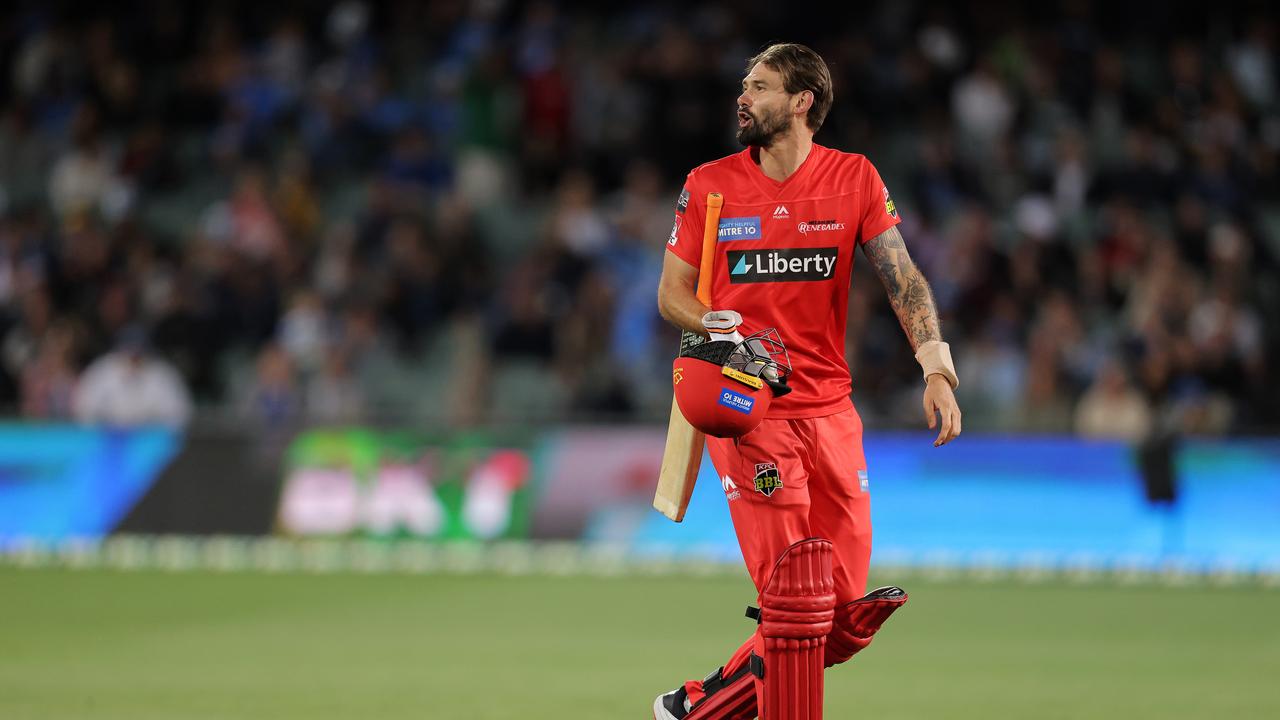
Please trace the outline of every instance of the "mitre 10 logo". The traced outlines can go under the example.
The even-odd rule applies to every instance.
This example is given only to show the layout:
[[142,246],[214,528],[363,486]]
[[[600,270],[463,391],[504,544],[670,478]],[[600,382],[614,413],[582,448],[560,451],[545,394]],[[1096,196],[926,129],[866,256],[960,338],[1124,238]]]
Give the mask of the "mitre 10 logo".
[[794,248],[729,251],[727,257],[731,284],[748,283],[828,280],[833,277],[838,255],[838,247],[822,247],[818,248]]

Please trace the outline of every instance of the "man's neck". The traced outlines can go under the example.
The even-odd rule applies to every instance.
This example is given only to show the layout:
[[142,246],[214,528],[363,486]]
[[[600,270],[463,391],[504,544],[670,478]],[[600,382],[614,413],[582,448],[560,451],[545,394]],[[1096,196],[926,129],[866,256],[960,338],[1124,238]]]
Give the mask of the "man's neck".
[[812,134],[797,129],[775,140],[770,146],[757,148],[756,159],[763,173],[768,177],[778,182],[783,182],[801,166],[812,150]]

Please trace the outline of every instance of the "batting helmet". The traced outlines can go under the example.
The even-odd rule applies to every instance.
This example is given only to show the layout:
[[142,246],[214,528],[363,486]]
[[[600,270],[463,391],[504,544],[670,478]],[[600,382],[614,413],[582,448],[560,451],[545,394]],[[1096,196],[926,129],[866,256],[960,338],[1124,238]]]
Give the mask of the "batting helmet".
[[738,343],[727,341],[706,342],[686,350],[673,362],[673,384],[675,397],[683,415],[693,427],[708,435],[725,438],[742,436],[754,429],[764,419],[773,398],[791,392],[786,383],[791,367],[785,349],[775,330],[771,329],[751,336]]

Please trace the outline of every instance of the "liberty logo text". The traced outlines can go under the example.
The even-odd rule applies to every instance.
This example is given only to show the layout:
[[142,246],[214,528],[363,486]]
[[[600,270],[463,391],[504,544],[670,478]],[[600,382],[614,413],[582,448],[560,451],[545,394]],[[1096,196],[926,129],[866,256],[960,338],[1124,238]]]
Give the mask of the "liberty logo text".
[[809,281],[829,280],[833,278],[839,250],[835,247],[819,248],[787,248],[771,250],[728,251],[727,256],[731,284],[745,283]]

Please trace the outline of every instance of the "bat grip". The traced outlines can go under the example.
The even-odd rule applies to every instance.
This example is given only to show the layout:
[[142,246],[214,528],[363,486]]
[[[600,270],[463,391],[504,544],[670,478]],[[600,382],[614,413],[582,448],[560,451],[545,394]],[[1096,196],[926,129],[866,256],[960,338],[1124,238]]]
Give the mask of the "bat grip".
[[707,194],[707,210],[704,228],[704,233],[696,292],[697,299],[705,306],[710,309],[712,305],[711,290],[713,282],[716,247],[718,240],[718,231],[719,221],[723,204],[723,196],[715,191]]

